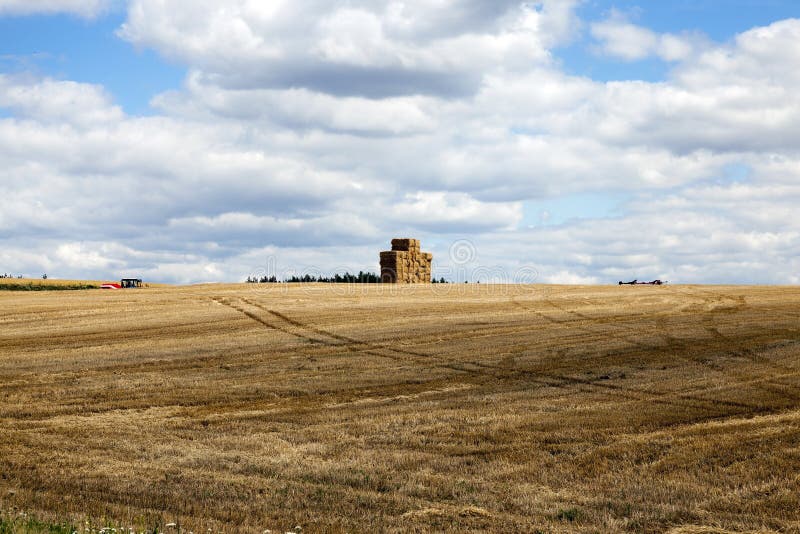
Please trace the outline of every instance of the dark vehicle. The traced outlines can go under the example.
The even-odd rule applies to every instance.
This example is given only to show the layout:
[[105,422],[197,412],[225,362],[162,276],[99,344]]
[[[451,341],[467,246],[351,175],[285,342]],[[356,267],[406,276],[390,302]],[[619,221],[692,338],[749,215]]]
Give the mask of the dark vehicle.
[[662,281],[658,279],[655,280],[650,282],[639,282],[638,280],[634,280],[630,282],[625,282],[619,281],[619,285],[662,285],[666,283],[665,281]]
[[142,279],[137,279],[123,278],[120,282],[120,288],[142,288]]

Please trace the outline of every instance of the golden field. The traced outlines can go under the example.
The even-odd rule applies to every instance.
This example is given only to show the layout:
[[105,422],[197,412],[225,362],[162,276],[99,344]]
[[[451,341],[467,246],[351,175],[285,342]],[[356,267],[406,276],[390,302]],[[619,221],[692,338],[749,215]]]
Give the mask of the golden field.
[[47,279],[13,278],[0,278],[0,289],[4,286],[34,286],[57,287],[87,286],[98,287],[105,282],[100,281],[78,280]]
[[[38,278],[34,279],[28,278],[0,278],[0,290],[4,289],[4,286],[32,286],[35,288],[39,288],[60,289],[58,288],[78,289],[99,288],[102,284],[111,282],[116,284],[120,280],[80,280],[58,279],[49,278],[47,279]],[[145,287],[170,287],[166,284],[153,284],[147,283]]]
[[140,531],[175,522],[183,532],[285,532],[301,525],[303,532],[489,531],[494,532],[800,532],[800,288],[706,286],[619,287],[447,285],[424,286],[267,284],[202,286],[111,291],[0,292],[0,510],[8,516],[24,512],[49,521],[116,525]]

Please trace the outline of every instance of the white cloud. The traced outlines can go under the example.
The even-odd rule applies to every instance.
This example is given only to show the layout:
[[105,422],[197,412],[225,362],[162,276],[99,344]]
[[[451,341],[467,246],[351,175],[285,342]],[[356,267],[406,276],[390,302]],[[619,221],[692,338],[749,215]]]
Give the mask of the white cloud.
[[572,272],[564,270],[556,272],[542,275],[541,283],[572,285],[588,285],[600,283],[600,281],[597,277],[591,276],[582,276]]
[[476,232],[500,228],[514,228],[522,218],[522,208],[519,202],[481,202],[464,193],[432,192],[417,192],[408,195],[402,200],[395,203],[388,214],[389,221],[393,222],[398,226],[406,226],[426,230],[450,232],[456,233],[465,231]]
[[72,242],[62,244],[58,246],[55,252],[55,258],[60,268],[92,271],[107,270],[113,267],[119,268],[123,266],[125,262],[119,261],[115,261],[108,257],[109,249],[114,248],[105,243],[88,245],[83,243],[76,243]]
[[105,11],[110,7],[112,0],[0,0],[0,16],[7,15],[22,15],[68,13],[87,18],[92,18],[97,16]]
[[276,90],[272,89],[259,89],[230,91],[211,85],[206,85],[195,76],[190,76],[186,84],[193,97],[188,101],[184,92],[178,91],[160,95],[153,100],[153,106],[168,113],[191,117],[201,113],[208,112],[230,119],[271,121],[282,127],[313,128],[364,135],[408,135],[432,131],[437,125],[429,110],[436,103],[427,97],[401,97],[376,100],[359,97],[347,97],[337,98],[328,94],[301,89]]
[[[677,281],[792,281],[797,275],[800,229],[794,219],[800,163],[800,70],[796,44],[800,21],[790,20],[745,32],[726,44],[696,43],[691,36],[658,34],[623,21],[606,21],[593,28],[610,53],[629,60],[654,54],[677,64],[666,80],[602,82],[566,74],[552,58],[552,48],[575,34],[574,2],[521,3],[508,1],[320,2],[199,1],[192,3],[133,0],[121,35],[139,47],[150,47],[188,66],[184,88],[154,97],[155,116],[128,117],[101,87],[68,81],[0,75],[0,180],[5,186],[0,202],[1,270],[57,276],[106,276],[123,270],[170,281],[239,280],[263,265],[265,255],[278,255],[282,267],[376,269],[377,252],[396,234],[416,235],[445,268],[450,240],[468,235],[478,246],[480,262],[512,272],[534,266],[543,281],[573,283],[656,277]],[[558,197],[609,190],[629,199],[618,214],[556,225],[524,210],[526,201],[554,199],[553,220],[559,220]],[[749,169],[746,178],[726,179],[731,166]]]
[[614,11],[609,18],[591,25],[591,34],[599,43],[598,50],[603,54],[628,61],[637,61],[653,56],[672,62],[680,61],[690,58],[703,43],[703,38],[697,35],[659,34],[647,28],[636,25],[628,21],[626,17],[618,12]]
[[0,73],[0,108],[8,108],[16,112],[18,117],[35,119],[42,122],[67,123],[74,125],[86,125],[92,123],[114,121],[122,118],[122,110],[113,104],[109,96],[101,86],[85,84],[70,81],[42,80],[16,80]]
[[476,91],[484,71],[509,68],[524,69],[533,63],[548,63],[551,59],[547,47],[570,38],[576,1],[566,0],[523,3],[508,0],[490,3],[469,0],[440,2],[325,2],[317,0],[277,3],[231,0],[222,4],[208,0],[166,5],[158,0],[133,0],[119,35],[137,46],[154,48],[166,56],[184,62],[203,72],[208,82],[228,88],[304,89],[353,96],[396,96],[413,94],[462,95]]
[[[690,62],[681,66],[676,73],[676,79],[685,86],[694,89],[709,87],[726,87],[732,89],[756,91],[766,88],[779,88],[790,90],[800,84],[800,72],[793,68],[786,68],[800,63],[800,50],[797,43],[800,38],[800,19],[787,19],[762,27],[755,28],[737,35],[733,43],[706,49]],[[765,95],[764,99],[774,99],[774,95]]]

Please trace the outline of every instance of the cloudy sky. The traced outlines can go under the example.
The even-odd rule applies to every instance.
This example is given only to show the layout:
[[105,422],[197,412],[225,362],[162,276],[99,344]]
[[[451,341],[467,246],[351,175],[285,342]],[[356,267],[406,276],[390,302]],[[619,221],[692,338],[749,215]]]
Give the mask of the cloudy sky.
[[800,283],[800,18],[797,0],[544,0],[523,2],[503,0],[0,0],[0,272],[63,278],[118,278],[124,275],[164,282],[240,281],[251,274],[377,270],[378,255],[392,237],[414,236],[433,254],[436,276],[563,283],[614,283],[621,278],[660,278],[683,283]]

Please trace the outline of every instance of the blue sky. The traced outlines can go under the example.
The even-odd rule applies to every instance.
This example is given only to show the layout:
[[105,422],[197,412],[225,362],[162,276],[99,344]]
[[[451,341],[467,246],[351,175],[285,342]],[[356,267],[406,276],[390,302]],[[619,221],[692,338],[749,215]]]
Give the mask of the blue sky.
[[[33,72],[53,77],[103,85],[113,96],[116,102],[130,114],[146,114],[151,112],[149,104],[152,97],[165,91],[179,88],[187,71],[186,65],[168,61],[152,49],[135,47],[117,36],[117,30],[125,22],[126,13],[119,5],[94,18],[86,19],[72,14],[0,16],[0,66],[4,72]],[[585,24],[605,18],[613,9],[629,15],[632,21],[660,32],[701,32],[717,41],[724,42],[741,32],[756,26],[767,25],[778,20],[800,16],[800,4],[789,0],[676,0],[668,2],[614,1],[587,0],[578,6],[577,12]],[[584,30],[571,44],[553,50],[568,72],[600,80],[637,79],[658,81],[668,74],[671,65],[657,59],[629,62],[614,61],[592,52],[592,37]]]
[[[117,278],[126,272],[168,282],[237,281],[273,262],[288,270],[376,269],[377,253],[394,236],[409,234],[432,243],[438,276],[454,269],[448,243],[469,240],[480,253],[472,268],[493,267],[509,274],[534,267],[542,282],[606,283],[620,277],[658,277],[687,282],[798,283],[799,229],[792,216],[800,158],[795,132],[800,4],[766,0],[640,2],[584,0],[407,2],[336,2],[154,1],[0,0],[0,176],[10,187],[0,206],[0,271],[49,276]],[[638,232],[658,239],[630,242]]]
[[111,12],[96,19],[88,20],[68,14],[0,17],[0,66],[4,72],[31,73],[62,79],[101,85],[113,95],[115,101],[131,114],[145,114],[150,112],[149,102],[152,97],[166,90],[179,88],[186,73],[185,66],[166,61],[152,50],[135,48],[118,37],[116,31],[126,18],[124,12]]
[[[767,25],[778,20],[800,16],[800,4],[787,0],[672,0],[665,2],[654,1],[644,2],[634,0],[609,2],[605,1],[589,0],[579,5],[578,12],[584,21],[602,20],[615,10],[629,17],[631,21],[658,32],[682,33],[687,32],[698,32],[717,42],[726,42],[739,33],[754,27]],[[571,46],[557,50],[556,54],[561,58],[567,71],[577,75],[587,76],[600,80],[623,80],[636,79],[652,81],[664,80],[672,65],[656,58],[632,62],[606,61],[602,55],[591,53],[593,38],[586,32]]]
[[796,17],[800,10],[796,2],[788,0],[672,0],[668,2],[654,1],[643,2],[634,0],[616,1],[604,1],[588,0],[577,9],[583,20],[595,20],[603,18],[610,10],[615,9],[628,14],[636,22],[657,32],[700,31],[717,41],[726,41],[736,34],[758,26],[766,26],[778,20]]

